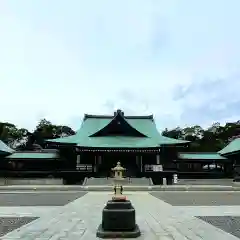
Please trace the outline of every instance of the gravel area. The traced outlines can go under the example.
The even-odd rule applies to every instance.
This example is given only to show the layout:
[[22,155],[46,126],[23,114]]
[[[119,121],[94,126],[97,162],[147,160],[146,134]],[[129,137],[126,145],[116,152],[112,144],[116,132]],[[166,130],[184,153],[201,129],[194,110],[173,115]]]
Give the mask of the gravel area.
[[37,219],[37,217],[0,217],[0,237],[1,237],[10,232],[18,228],[22,227],[22,226],[31,222]]
[[63,206],[85,195],[87,193],[85,192],[75,192],[67,193],[69,192],[47,193],[36,192],[32,193],[0,193],[0,207],[21,206]]
[[198,218],[220,229],[237,237],[240,238],[240,227],[239,229],[240,223],[240,217],[226,216],[202,216]]
[[240,205],[240,192],[151,192],[150,194],[153,196],[170,204],[173,206],[211,206],[232,205]]

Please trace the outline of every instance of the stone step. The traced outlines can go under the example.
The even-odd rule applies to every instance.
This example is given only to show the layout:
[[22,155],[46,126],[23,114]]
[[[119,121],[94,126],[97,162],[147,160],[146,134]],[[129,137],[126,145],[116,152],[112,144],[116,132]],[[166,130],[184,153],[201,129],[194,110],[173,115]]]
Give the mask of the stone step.
[[[113,178],[88,178],[84,183],[85,186],[112,186],[113,184]],[[137,185],[143,186],[147,186],[151,185],[151,179],[147,178],[127,178],[125,182],[124,181],[124,185],[130,185],[139,186]]]

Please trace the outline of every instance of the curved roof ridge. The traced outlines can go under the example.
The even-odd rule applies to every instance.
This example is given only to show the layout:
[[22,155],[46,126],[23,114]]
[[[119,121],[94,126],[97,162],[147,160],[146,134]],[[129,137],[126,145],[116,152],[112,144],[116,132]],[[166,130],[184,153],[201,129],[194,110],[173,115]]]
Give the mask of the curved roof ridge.
[[[96,115],[88,114],[84,114],[84,116],[83,120],[85,120],[89,118],[99,118],[112,119],[116,116],[112,115]],[[124,118],[127,119],[152,119],[153,121],[154,117],[153,119],[153,115],[149,115],[139,116],[136,115],[135,117],[135,115],[131,116],[125,116],[124,114]]]

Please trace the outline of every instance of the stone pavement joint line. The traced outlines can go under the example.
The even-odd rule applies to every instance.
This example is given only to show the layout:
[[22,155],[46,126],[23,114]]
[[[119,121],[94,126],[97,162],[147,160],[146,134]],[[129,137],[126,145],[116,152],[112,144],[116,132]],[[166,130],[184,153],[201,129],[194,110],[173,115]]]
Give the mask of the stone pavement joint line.
[[[101,220],[102,209],[111,196],[111,194],[106,192],[90,192],[84,196],[62,207],[59,207],[50,211],[35,221],[9,233],[0,239],[5,240],[21,239],[26,240],[85,240],[96,239],[96,230]],[[142,232],[142,236],[137,239],[142,240],[161,240],[211,240],[215,238],[227,240],[235,240],[239,239],[195,217],[191,214],[185,214],[182,208],[174,207],[167,203],[156,198],[145,192],[133,192],[127,194],[136,210],[136,220]]]

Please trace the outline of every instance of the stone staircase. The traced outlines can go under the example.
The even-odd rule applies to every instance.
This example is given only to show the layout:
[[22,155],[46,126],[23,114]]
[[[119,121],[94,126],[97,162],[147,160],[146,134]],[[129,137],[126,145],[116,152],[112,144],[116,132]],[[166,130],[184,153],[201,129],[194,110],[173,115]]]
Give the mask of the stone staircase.
[[[83,185],[86,186],[113,186],[113,178],[88,178],[84,181]],[[152,182],[150,178],[127,178],[125,182],[124,181],[124,186],[148,186],[152,185]]]
[[91,177],[93,178],[86,178],[83,184],[83,185],[88,186],[108,186],[112,185],[112,179],[110,178],[95,178]]

